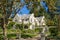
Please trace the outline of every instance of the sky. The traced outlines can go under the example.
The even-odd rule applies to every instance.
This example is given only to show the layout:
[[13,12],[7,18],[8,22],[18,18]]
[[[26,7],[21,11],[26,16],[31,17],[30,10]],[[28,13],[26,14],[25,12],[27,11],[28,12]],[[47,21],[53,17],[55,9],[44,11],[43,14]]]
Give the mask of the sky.
[[48,7],[46,3],[47,2],[40,2],[41,6],[45,9],[46,12],[48,12]]
[[[21,9],[17,8],[16,11],[16,12],[18,15],[29,14],[30,12],[30,11],[27,7],[27,5],[24,5]],[[13,17],[15,15],[15,11],[12,11],[12,13],[10,17]],[[24,0],[21,0],[21,3],[24,3]]]
[[[28,14],[30,13],[30,11],[27,7],[27,5],[25,5],[20,9],[18,9],[16,10],[19,15]],[[48,6],[47,8],[46,3],[42,2],[40,2],[43,7],[44,7],[47,12],[48,10]],[[20,0],[21,3],[25,3],[24,0]],[[14,15],[13,13],[12,15]],[[17,11],[18,10],[20,11]]]
[[[29,14],[30,10],[28,10],[27,5],[24,5],[20,10],[18,13],[19,14]],[[48,11],[48,8],[45,2],[40,2],[42,6],[43,6],[46,11]],[[24,0],[21,0],[21,3],[24,3]]]
[[[19,15],[28,14],[29,14],[30,11],[27,7],[27,5],[24,5],[18,12]],[[24,0],[21,0],[21,3],[24,3]]]
[[27,5],[25,5],[20,9],[21,10],[17,13],[22,15],[25,14],[29,14],[30,11],[27,7]]

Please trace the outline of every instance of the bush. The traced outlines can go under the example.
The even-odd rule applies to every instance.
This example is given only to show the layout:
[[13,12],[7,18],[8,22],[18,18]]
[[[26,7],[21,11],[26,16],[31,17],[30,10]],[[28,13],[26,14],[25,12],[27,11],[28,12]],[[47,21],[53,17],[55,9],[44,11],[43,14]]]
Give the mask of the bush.
[[3,40],[3,34],[0,34],[0,40]]
[[34,33],[34,30],[33,30],[27,29],[29,30],[22,30],[22,33]]
[[7,34],[7,37],[10,38],[16,38],[16,34]]
[[2,30],[4,29],[0,28],[0,32],[4,31]]
[[52,37],[54,37],[58,35],[58,29],[56,28],[50,28],[49,30]]
[[55,25],[53,20],[46,20],[48,21],[47,24],[49,26],[54,26]]
[[15,23],[16,22],[10,22],[7,27],[9,29],[11,29]]
[[35,30],[36,34],[38,31],[40,33],[42,30],[42,28],[36,28]]
[[27,29],[29,30],[22,30],[21,37],[24,38],[29,38],[30,37],[31,38],[37,35],[35,31],[33,30]]
[[18,28],[22,30],[23,29],[23,25],[21,24],[16,24],[16,29],[18,29]]
[[32,34],[28,33],[30,34],[26,33],[22,33],[21,36],[23,38],[29,38],[30,37],[31,38],[37,35],[34,34]]

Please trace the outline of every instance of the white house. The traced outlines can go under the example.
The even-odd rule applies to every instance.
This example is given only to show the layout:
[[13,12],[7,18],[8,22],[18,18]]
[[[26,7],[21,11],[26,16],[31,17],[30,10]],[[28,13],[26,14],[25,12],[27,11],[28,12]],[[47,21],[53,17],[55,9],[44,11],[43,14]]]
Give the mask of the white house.
[[31,26],[30,24],[29,29],[34,29],[36,24],[39,26],[43,25],[47,25],[45,23],[44,17],[45,18],[44,16],[36,17],[35,18],[33,13],[31,14],[25,14],[21,15],[15,14],[17,15],[13,18],[13,22],[15,22],[21,24],[23,22],[25,24],[31,23]]

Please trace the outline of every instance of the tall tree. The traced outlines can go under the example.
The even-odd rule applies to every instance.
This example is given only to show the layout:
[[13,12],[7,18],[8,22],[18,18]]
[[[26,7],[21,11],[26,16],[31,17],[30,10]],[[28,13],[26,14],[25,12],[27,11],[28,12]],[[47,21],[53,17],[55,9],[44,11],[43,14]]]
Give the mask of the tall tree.
[[56,9],[55,5],[56,1],[57,0],[45,0],[48,6],[50,12],[54,12]]
[[[0,6],[2,10],[2,12],[0,14],[2,14],[2,17],[0,17],[4,20],[0,23],[3,23],[2,27],[3,31],[4,38],[3,39],[3,40],[7,40],[7,31],[6,27],[8,23],[8,19],[11,14],[12,13],[8,14],[7,12],[7,8],[8,4],[7,0],[1,0],[0,3],[1,6]],[[12,10],[12,3],[10,7],[10,13]]]

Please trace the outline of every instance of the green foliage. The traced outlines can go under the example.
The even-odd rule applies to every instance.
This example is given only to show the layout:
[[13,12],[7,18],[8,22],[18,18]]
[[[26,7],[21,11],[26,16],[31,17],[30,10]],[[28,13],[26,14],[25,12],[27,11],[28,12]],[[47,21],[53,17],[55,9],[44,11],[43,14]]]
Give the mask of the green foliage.
[[18,28],[22,30],[23,29],[23,25],[21,24],[16,24],[16,29],[18,29]]
[[47,24],[49,26],[54,26],[55,25],[53,20],[46,20],[48,21]]
[[37,35],[33,34],[28,33],[30,34],[24,33],[22,33],[21,36],[23,38],[29,38],[30,37],[31,38]]
[[56,10],[55,3],[56,5],[56,1],[54,0],[45,0],[48,6],[50,12],[54,12]]
[[[51,15],[48,14],[45,12],[44,8],[40,7],[40,2],[39,2],[40,0],[37,1],[36,0],[32,0],[32,2],[38,2],[38,3],[33,3],[33,8],[32,8],[31,13],[34,13],[35,17],[39,17],[40,16],[43,15],[43,12],[44,12],[44,15],[46,17],[47,21],[46,23],[47,23],[47,25],[55,25],[58,24],[58,19],[57,19],[57,16],[54,16],[52,20],[51,19],[52,18]],[[29,30],[25,30],[22,28],[25,27],[26,25],[23,24],[23,23],[22,24],[16,24],[16,29],[18,29],[18,28],[22,30],[22,36],[23,38],[33,37],[33,36],[36,36],[33,33],[38,33],[38,32],[41,32],[42,29],[38,28],[35,29],[35,30],[30,30],[30,29]],[[6,16],[9,17],[6,10],[6,5],[7,7],[10,6],[9,13],[10,13],[9,15],[11,14],[12,11],[12,6],[14,1],[10,3],[10,5],[8,4],[10,2],[6,3],[6,0],[4,2],[1,1],[2,4],[2,8],[3,10],[0,10],[0,18],[2,18],[3,16],[5,16],[4,14],[6,13],[7,15]],[[49,11],[54,11],[55,8],[55,2],[56,2],[56,0],[48,0],[46,1],[49,8]],[[52,29],[50,29],[51,36],[56,36],[58,34],[57,28],[52,28]],[[15,23],[14,22],[11,22],[8,24],[7,29],[11,29]],[[9,34],[7,35],[8,38],[15,37],[16,36],[16,34]],[[15,31],[13,30],[10,31],[8,30],[8,31],[10,33],[10,32],[15,32],[16,30]],[[27,3],[27,6],[29,4],[30,1],[25,2]],[[41,8],[39,10],[37,9],[38,8],[38,6]],[[30,26],[30,24],[27,24],[28,27]],[[10,21],[13,21],[11,19],[9,19]],[[2,32],[2,30],[0,29],[0,32]],[[0,38],[2,38],[2,36],[0,35]],[[4,20],[8,20],[8,18]],[[37,26],[37,24],[35,26]],[[50,9],[53,9],[53,10]],[[3,12],[3,15],[2,15]],[[29,33],[29,34],[26,34]],[[18,0],[19,1],[19,0]],[[7,4],[8,4],[8,5]],[[4,11],[4,12],[3,11]],[[23,29],[23,30],[22,29]]]
[[34,33],[34,30],[26,29],[28,30],[22,30],[22,33]]
[[0,34],[0,40],[3,40],[3,36],[4,35]]
[[0,30],[1,33],[3,31],[1,27]]
[[42,28],[36,28],[35,31],[36,33],[40,33],[42,30]]
[[12,18],[7,19],[10,21],[12,21]]
[[0,17],[1,19],[2,15],[0,12]]
[[50,28],[49,31],[50,31],[50,35],[54,37],[58,35],[58,29],[56,28]]
[[21,37],[24,38],[29,38],[30,37],[31,38],[37,35],[37,33],[36,35],[34,30],[27,29],[29,30],[22,30],[22,32]]
[[53,19],[54,20],[54,24],[57,25],[58,25],[58,15],[55,15]]
[[7,27],[9,29],[11,29],[15,23],[16,22],[10,22]]
[[10,38],[16,38],[16,34],[7,34],[7,37]]

